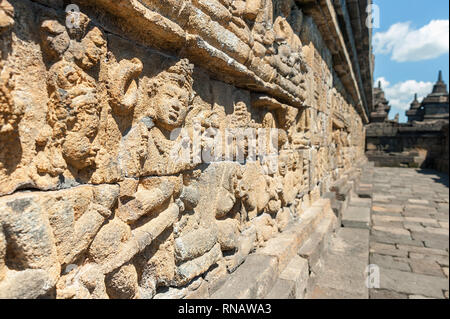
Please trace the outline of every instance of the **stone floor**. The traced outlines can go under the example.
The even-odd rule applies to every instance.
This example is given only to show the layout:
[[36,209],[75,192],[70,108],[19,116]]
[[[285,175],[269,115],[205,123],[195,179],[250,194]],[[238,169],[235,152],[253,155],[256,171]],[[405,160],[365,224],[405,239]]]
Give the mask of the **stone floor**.
[[[353,196],[343,217],[342,223],[344,227],[339,230],[331,241],[328,255],[324,258],[322,271],[318,277],[309,298],[411,299],[434,298],[449,298],[449,181],[448,176],[435,171],[399,168],[370,168],[365,170],[360,182],[358,196]],[[366,273],[369,264],[374,265],[370,276]],[[370,285],[380,288],[368,289],[366,281],[370,277]]]

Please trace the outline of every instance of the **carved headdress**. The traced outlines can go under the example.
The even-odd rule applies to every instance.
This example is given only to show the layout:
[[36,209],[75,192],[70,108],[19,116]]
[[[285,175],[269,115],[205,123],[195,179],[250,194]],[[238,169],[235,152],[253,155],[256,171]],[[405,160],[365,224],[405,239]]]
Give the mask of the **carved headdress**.
[[154,80],[150,81],[148,89],[148,93],[151,98],[155,96],[158,92],[158,88],[162,86],[167,83],[175,82],[181,87],[187,90],[190,94],[190,101],[193,97],[192,89],[193,83],[193,75],[194,65],[189,63],[189,59],[182,59],[173,64],[168,65],[165,70],[158,75]]
[[178,84],[188,90],[192,90],[193,80],[193,72],[194,68],[193,64],[190,64],[188,59],[181,59],[176,63],[163,72],[162,76],[164,80],[172,80],[178,82]]

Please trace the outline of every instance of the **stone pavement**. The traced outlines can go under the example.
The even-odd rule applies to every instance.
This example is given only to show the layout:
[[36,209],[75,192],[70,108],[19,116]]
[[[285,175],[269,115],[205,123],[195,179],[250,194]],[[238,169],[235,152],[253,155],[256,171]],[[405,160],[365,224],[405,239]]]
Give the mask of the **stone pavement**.
[[[307,298],[413,299],[428,298],[449,298],[449,197],[448,176],[434,171],[400,168],[368,168],[363,172],[357,192],[351,199],[348,207],[342,217],[343,228],[339,229],[329,244],[328,255],[324,258],[322,271],[316,280],[314,288]],[[379,283],[378,289],[368,289],[366,285],[367,269],[368,264],[377,265],[370,277],[373,284]]]

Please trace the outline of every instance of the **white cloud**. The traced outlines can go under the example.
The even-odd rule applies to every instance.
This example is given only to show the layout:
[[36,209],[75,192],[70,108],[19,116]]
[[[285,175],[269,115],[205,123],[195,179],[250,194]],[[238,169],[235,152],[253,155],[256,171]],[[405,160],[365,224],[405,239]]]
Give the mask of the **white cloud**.
[[397,62],[419,61],[436,58],[449,52],[449,20],[432,20],[430,23],[419,29],[411,29],[411,22],[407,22],[397,23],[393,25],[385,32],[379,32],[374,35],[373,42],[375,54],[392,54],[391,59]]
[[422,81],[418,82],[414,80],[408,80],[403,82],[399,82],[391,86],[390,82],[383,77],[381,77],[376,80],[376,86],[380,80],[385,93],[386,97],[389,101],[391,106],[399,110],[405,111],[409,109],[410,105],[414,98],[414,94],[417,93],[419,102],[433,90],[434,83],[430,82],[424,82]]

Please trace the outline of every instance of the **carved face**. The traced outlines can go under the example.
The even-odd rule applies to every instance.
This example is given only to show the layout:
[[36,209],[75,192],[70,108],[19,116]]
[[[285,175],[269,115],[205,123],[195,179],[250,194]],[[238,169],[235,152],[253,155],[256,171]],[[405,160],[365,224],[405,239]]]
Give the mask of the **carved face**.
[[278,170],[278,156],[277,155],[273,156],[265,156],[262,162],[262,166],[265,173],[266,174],[271,175],[275,174]]
[[278,166],[279,173],[281,176],[285,176],[287,174],[288,168],[287,161],[288,163],[288,157],[283,155],[279,157],[279,161]]
[[185,119],[188,111],[189,103],[189,91],[179,85],[176,81],[172,80],[160,87],[154,98],[155,118],[157,125],[169,131],[181,126]]
[[58,137],[59,134],[65,135],[61,142],[63,156],[70,165],[78,169],[82,169],[89,166],[93,165],[98,148],[93,144],[99,125],[99,103],[95,87],[95,81],[74,64],[65,62],[60,62],[53,67],[56,77],[53,84],[53,89],[50,107],[51,116],[50,117],[53,122],[54,130],[59,128],[66,131],[61,132],[55,131]]
[[69,132],[67,135],[63,144],[63,152],[64,156],[69,163],[74,167],[78,169],[82,169],[89,166],[93,165],[95,162],[95,157],[99,149],[97,146],[93,146],[91,139],[84,132],[80,131],[81,132]]
[[279,174],[282,176],[286,176],[286,175],[288,172],[293,170],[294,154],[290,153],[284,153],[279,156],[279,160],[278,164]]
[[294,153],[293,156],[293,160],[292,169],[294,170],[301,169],[303,163],[300,154],[296,153]]

